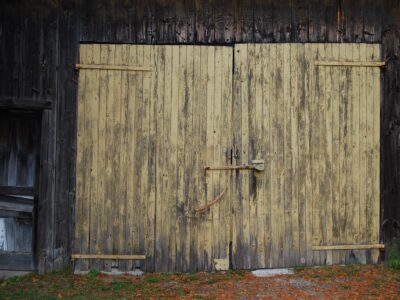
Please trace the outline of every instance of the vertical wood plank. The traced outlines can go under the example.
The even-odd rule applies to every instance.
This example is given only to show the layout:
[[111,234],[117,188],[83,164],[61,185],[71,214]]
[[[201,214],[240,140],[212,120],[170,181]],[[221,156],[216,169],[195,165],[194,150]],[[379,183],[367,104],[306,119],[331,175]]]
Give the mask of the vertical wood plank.
[[307,265],[311,265],[313,260],[313,252],[311,248],[313,244],[313,175],[312,162],[313,164],[312,149],[313,146],[312,141],[312,131],[311,131],[313,112],[313,85],[315,81],[314,78],[315,69],[313,65],[313,59],[312,44],[305,44],[305,63],[307,69],[305,79],[305,117],[304,115],[305,122],[304,126],[305,164],[306,175],[305,180],[305,191],[306,201],[305,205],[306,233],[306,255],[305,262]]
[[[99,117],[99,70],[88,72],[88,81],[87,86],[89,95],[85,103],[85,111],[89,112],[85,116],[87,124],[87,145],[84,151],[90,153],[89,157],[90,165],[85,166],[87,167],[89,173],[88,180],[90,180],[90,184],[87,192],[89,196],[90,209],[89,210],[89,237],[88,235],[89,248],[86,252],[93,253],[97,247],[98,236],[97,235],[97,228],[99,223],[98,216],[95,212],[98,210],[99,204],[98,206],[97,181],[98,171],[97,167],[98,157],[97,146],[99,141],[98,137]],[[100,59],[100,45],[92,45],[92,55],[90,63],[99,63]]]
[[164,147],[165,145],[163,140],[165,132],[164,123],[165,100],[166,96],[165,94],[166,46],[153,47],[153,63],[155,70],[154,79],[154,83],[152,87],[153,93],[153,100],[155,103],[155,132],[154,143],[156,160],[155,165],[155,198],[155,217],[154,224],[155,228],[154,245],[154,269],[156,272],[167,271],[162,269],[164,242],[163,228],[164,216],[165,212],[163,210],[164,205],[163,196],[165,192],[163,184],[166,165],[164,154]]
[[[241,81],[241,94],[242,108],[240,112],[241,114],[241,137],[240,160],[243,164],[248,163],[249,159],[248,152],[249,154],[249,87],[250,81],[248,80],[249,72],[249,63],[248,59],[249,51],[247,43],[241,50],[241,63],[240,67],[242,74],[244,80]],[[249,251],[250,241],[250,211],[249,178],[249,172],[241,172],[240,176],[241,178],[241,192],[239,201],[242,218],[241,223],[242,228],[241,230],[242,234],[240,237],[240,252],[238,253],[241,260],[241,267],[245,269],[250,269],[250,255]]]
[[308,145],[307,140],[308,133],[306,129],[308,103],[308,100],[306,96],[308,88],[307,86],[309,78],[308,77],[308,63],[306,59],[305,45],[299,45],[297,51],[295,58],[298,65],[297,75],[295,79],[296,80],[298,97],[298,120],[297,124],[298,140],[298,173],[297,171],[298,179],[298,213],[299,247],[299,258],[298,262],[300,266],[306,264],[307,250],[307,217],[306,213],[307,203],[306,185],[307,169]]
[[[359,238],[361,244],[368,244],[368,234],[367,236],[368,228],[366,211],[367,203],[366,193],[367,187],[367,159],[366,161],[367,153],[367,93],[370,93],[366,90],[367,78],[367,67],[360,67],[359,88],[359,105],[360,109],[359,114],[359,161],[360,159],[359,180],[360,185],[359,192],[360,192],[359,199],[359,231],[360,229]],[[367,44],[360,44],[360,61],[367,61]],[[360,263],[366,263],[366,251],[361,251],[360,258]]]
[[[352,194],[350,198],[353,203],[351,206],[351,216],[353,230],[352,237],[352,242],[355,243],[360,244],[360,230],[364,230],[360,228],[360,184],[359,180],[360,174],[360,105],[360,72],[361,68],[357,67],[351,69],[352,86],[351,93],[349,96],[350,101],[352,101],[353,109],[351,117],[352,136],[351,143],[352,173],[351,183],[352,181]],[[352,58],[353,61],[360,61],[360,44],[355,44],[351,46]],[[361,251],[355,250],[354,252],[354,261],[359,262]]]
[[[248,50],[247,62],[248,64],[247,98],[248,130],[247,136],[248,140],[247,157],[244,161],[244,163],[250,163],[256,154],[257,148],[256,132],[258,131],[256,120],[256,107],[258,99],[256,99],[257,95],[256,90],[257,86],[256,81],[257,81],[256,72],[256,64],[259,64],[258,58],[256,52],[256,44],[250,44],[247,46]],[[254,172],[247,172],[243,175],[248,178],[248,195],[244,197],[244,199],[248,198],[249,209],[248,214],[249,238],[249,244],[245,245],[246,252],[248,256],[249,265],[248,268],[253,268],[257,263],[257,240],[258,236],[257,231],[257,214],[256,210],[257,192],[257,182]]]
[[[138,150],[137,147],[138,121],[139,117],[138,112],[138,106],[136,101],[137,89],[136,91],[138,74],[134,72],[128,72],[126,80],[128,87],[127,96],[126,129],[125,133],[127,142],[127,155],[126,166],[127,170],[126,174],[127,188],[126,220],[125,247],[125,253],[130,254],[139,253],[138,236],[138,221],[140,220],[139,211],[139,203],[137,202],[138,186],[138,180],[136,168],[136,154]],[[129,46],[128,64],[133,65],[137,64],[136,57],[136,46]],[[130,270],[134,267],[132,262],[127,262],[126,270]]]
[[[265,163],[268,161],[267,154],[268,149],[264,139],[264,135],[269,136],[264,127],[264,118],[266,118],[264,110],[264,91],[263,86],[264,82],[263,69],[264,64],[263,49],[263,45],[255,45],[255,68],[254,72],[255,92],[255,104],[253,104],[254,113],[251,124],[252,124],[253,145],[252,153],[250,159],[263,159]],[[254,238],[255,252],[252,262],[252,267],[254,268],[265,267],[265,233],[267,229],[265,224],[267,205],[265,192],[265,187],[266,173],[262,172],[255,172],[252,174],[255,187],[254,196],[252,200],[253,207],[255,217],[253,219],[255,229],[253,233]]]
[[[83,242],[84,236],[82,235],[83,229],[83,198],[84,194],[83,181],[84,177],[83,172],[84,169],[80,167],[83,163],[83,153],[85,133],[85,128],[84,124],[86,91],[86,72],[80,72],[79,77],[79,87],[77,105],[77,111],[78,115],[77,124],[77,150],[76,163],[77,167],[76,184],[76,201],[75,205],[76,209],[76,218],[78,221],[75,227],[75,251],[82,253],[84,240]],[[86,47],[81,47],[79,55],[79,61],[82,63],[87,61],[86,56],[87,56]],[[81,264],[76,267],[81,268]]]
[[292,208],[292,185],[293,177],[292,162],[291,125],[292,120],[291,117],[291,95],[292,91],[291,82],[291,60],[290,62],[292,48],[290,44],[283,44],[283,96],[282,100],[284,113],[282,123],[284,127],[283,143],[283,150],[284,186],[283,185],[284,193],[283,220],[283,233],[284,237],[283,252],[283,265],[290,264],[293,240],[292,239],[292,216],[291,212]]
[[[272,186],[271,182],[272,178],[271,160],[273,156],[271,121],[273,113],[271,110],[272,104],[271,102],[274,85],[273,78],[274,67],[272,54],[271,45],[261,45],[262,69],[262,97],[263,103],[262,126],[263,126],[262,133],[263,141],[262,146],[265,150],[263,159],[265,160],[265,166],[263,186],[264,210],[264,214],[262,226],[264,233],[263,250],[264,248],[264,267],[271,267],[270,255],[272,247],[271,230],[272,224],[271,220],[272,220],[271,212],[272,200],[271,194]],[[270,67],[272,71],[268,71]]]
[[165,167],[163,171],[163,180],[162,191],[157,195],[162,203],[162,210],[163,214],[161,231],[162,229],[162,245],[161,270],[166,271],[171,270],[172,266],[172,261],[169,253],[174,245],[171,245],[171,218],[173,218],[174,211],[170,211],[175,207],[170,204],[171,202],[176,200],[173,197],[172,183],[175,175],[171,161],[175,158],[172,147],[175,142],[172,138],[173,133],[172,128],[173,123],[172,116],[177,116],[173,113],[172,98],[172,94],[173,90],[172,86],[173,72],[173,46],[165,46],[166,51],[165,58],[164,99],[164,129],[162,142],[163,148],[163,159],[165,163]]
[[[214,122],[214,85],[215,75],[214,71],[215,59],[215,47],[207,47],[207,111],[206,148],[206,159],[208,165],[214,164],[214,138],[213,134]],[[214,209],[211,209],[209,214],[207,217],[207,226],[205,236],[205,266],[206,270],[211,270],[212,266],[214,236],[213,231]],[[212,201],[214,193],[214,176],[217,176],[212,172],[208,172],[206,176],[207,191],[206,196],[206,203]]]
[[170,264],[168,269],[172,271],[176,270],[177,240],[176,233],[177,223],[177,208],[176,206],[178,198],[177,190],[178,180],[177,176],[178,160],[178,108],[178,96],[179,68],[180,54],[179,47],[173,47],[172,60],[171,93],[171,143],[170,153],[171,157],[170,174],[172,174],[169,209],[171,213],[170,224],[170,238],[169,242]]

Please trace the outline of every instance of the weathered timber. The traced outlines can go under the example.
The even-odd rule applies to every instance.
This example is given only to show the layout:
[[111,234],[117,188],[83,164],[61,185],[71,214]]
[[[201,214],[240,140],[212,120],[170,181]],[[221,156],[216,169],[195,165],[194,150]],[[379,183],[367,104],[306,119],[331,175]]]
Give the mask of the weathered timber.
[[33,255],[30,253],[23,253],[13,252],[11,253],[0,253],[0,264],[3,270],[24,271],[32,271],[35,269],[33,263]]
[[12,109],[33,110],[38,110],[51,109],[52,107],[52,101],[50,100],[42,100],[27,98],[14,98],[0,97],[0,109]]
[[385,249],[385,245],[383,244],[371,244],[367,245],[359,244],[360,245],[354,244],[356,245],[330,245],[318,246],[314,246],[313,245],[312,250],[317,251],[337,250],[358,250],[377,249]]
[[33,187],[14,186],[0,186],[0,195],[14,195],[33,196],[35,195],[35,191]]
[[75,67],[76,70],[85,69],[99,70],[103,70],[130,71],[152,71],[152,67],[140,66],[136,66],[116,65],[112,65],[92,64],[76,64]]
[[[75,201],[76,106],[78,74],[71,67],[78,62],[79,44],[83,42],[159,44],[214,44],[295,42],[332,43],[332,60],[340,60],[336,42],[352,42],[381,43],[382,55],[377,60],[389,60],[382,76],[384,81],[382,94],[380,126],[381,146],[380,166],[382,207],[381,222],[381,237],[386,243],[399,234],[398,220],[400,213],[399,199],[400,195],[398,137],[400,133],[398,93],[399,87],[399,21],[400,4],[395,1],[362,1],[358,3],[338,1],[224,1],[138,1],[118,2],[101,0],[94,3],[64,0],[55,4],[49,1],[34,4],[26,2],[2,3],[0,11],[0,67],[0,96],[14,98],[51,99],[53,109],[44,113],[43,126],[39,216],[42,222],[39,226],[38,246],[41,256],[39,269],[43,271],[62,267],[71,252],[73,232]],[[299,176],[299,200],[310,194],[310,147],[305,137],[299,136],[300,149],[298,170],[303,176]],[[326,213],[333,212],[332,224],[333,234],[327,237],[337,243],[340,238],[340,187],[338,179],[332,181],[332,204]],[[157,89],[160,98],[166,97],[165,103],[157,102],[157,117],[165,118],[155,126],[169,134],[171,127],[167,121],[171,116],[172,97],[168,85],[165,90]],[[332,129],[332,144],[340,141],[338,99],[327,94],[326,100],[332,99],[332,108],[326,105],[326,114],[332,113]],[[361,84],[360,88],[361,98],[359,115],[367,115],[367,101],[365,69],[360,67]],[[194,114],[192,131],[197,133],[207,122],[199,122],[197,115],[207,116],[207,106],[193,104]],[[127,248],[138,231],[132,220],[141,213],[132,207],[127,227],[135,229],[126,231]],[[366,118],[360,120],[360,152],[369,142],[370,132]],[[156,159],[173,171],[175,159],[160,147],[156,151]],[[194,73],[194,94],[204,100],[207,82]],[[264,114],[271,117],[263,118],[264,127],[278,118],[269,114],[269,107],[275,108],[278,104],[264,97]],[[312,228],[299,216],[300,232],[306,232],[299,237],[312,244]],[[299,113],[299,126],[306,131],[313,120],[309,110],[305,109]],[[367,206],[367,198],[380,190],[367,190],[368,183],[360,185],[360,205]],[[265,164],[271,174],[280,170],[280,152]],[[141,118],[132,101],[140,98],[130,94],[129,102],[130,116],[134,111],[137,116],[131,121],[140,126]],[[195,49],[202,59],[193,59],[198,68],[207,62],[207,49]],[[276,142],[275,147],[281,151],[280,140],[276,129],[266,132]],[[272,181],[257,178],[256,192],[261,192],[260,183],[268,189]],[[338,163],[320,168],[328,173],[336,173],[340,167]],[[203,237],[195,241],[194,247],[201,249],[210,241]],[[163,191],[170,189],[171,181],[158,172],[163,184]],[[341,149],[332,148],[332,158],[335,162],[341,160]],[[360,158],[360,167],[372,158],[364,149]],[[171,64],[165,63],[164,78],[171,78],[172,70]],[[359,220],[361,227],[368,223],[369,208]],[[301,200],[299,208],[300,216],[305,216],[308,209]],[[366,54],[366,46],[361,45],[360,60],[369,60]],[[265,222],[271,230],[276,216],[266,217]],[[166,208],[161,200],[155,199],[158,213]],[[169,235],[168,229],[158,222],[157,227],[163,235]],[[337,67],[332,76],[327,73],[327,84],[341,72]],[[202,177],[195,175],[189,179],[198,184],[204,184]],[[271,207],[270,198],[261,196],[265,201],[256,205]],[[253,152],[269,145],[266,140],[255,146]],[[207,141],[203,134],[194,138],[195,143]],[[277,68],[277,62],[267,66],[264,60],[262,69]],[[339,84],[334,84],[330,95],[338,94]],[[358,175],[367,182],[363,176],[369,169],[362,167]],[[128,198],[136,195],[133,188],[128,187]],[[269,247],[276,247],[270,243],[265,250],[264,256],[270,256]],[[307,85],[311,74],[303,68]],[[99,122],[104,124],[105,113],[101,110]],[[307,249],[300,247],[301,256],[308,256]],[[1,136],[10,136],[1,124]],[[264,239],[268,239],[277,232],[266,232]],[[272,100],[276,91],[265,90]],[[302,85],[303,76],[298,72],[298,85]],[[263,54],[269,55],[275,51],[262,49]],[[161,257],[162,264],[175,265]],[[260,83],[254,82],[257,97]],[[199,190],[198,202],[205,198]],[[141,175],[128,173],[127,176],[135,178]],[[98,169],[105,166],[99,158]],[[8,165],[0,175],[4,179]],[[164,56],[173,58],[168,49]],[[242,124],[234,124],[235,130],[241,128]],[[309,105],[304,100],[300,100],[300,105]],[[195,157],[201,157],[204,153],[196,152]],[[196,166],[200,173],[204,164]],[[201,228],[211,226],[204,221]],[[103,73],[99,75],[100,80],[108,75]],[[208,258],[199,260],[199,267]],[[306,99],[310,95],[305,94],[299,99]],[[128,141],[128,147],[133,148],[132,141]],[[266,87],[269,79],[260,85]],[[352,188],[348,194],[358,192]],[[243,191],[238,189],[233,192],[239,194]],[[197,191],[190,191],[191,198]],[[166,142],[170,135],[164,134]],[[237,101],[235,107],[243,105]],[[366,233],[361,239],[370,237]],[[296,190],[296,182],[291,186]],[[235,141],[239,146],[241,139]],[[277,196],[274,190],[271,196]],[[100,198],[105,196],[98,192]],[[136,80],[131,77],[130,83]]]
[[143,255],[115,255],[95,254],[72,254],[71,256],[71,260],[73,261],[79,259],[92,259],[111,260],[145,260],[147,256]]
[[340,67],[341,66],[346,67],[344,66],[353,67],[382,67],[386,66],[386,62],[380,61],[375,61],[377,62],[371,61],[316,61],[313,63],[317,66],[336,66]]

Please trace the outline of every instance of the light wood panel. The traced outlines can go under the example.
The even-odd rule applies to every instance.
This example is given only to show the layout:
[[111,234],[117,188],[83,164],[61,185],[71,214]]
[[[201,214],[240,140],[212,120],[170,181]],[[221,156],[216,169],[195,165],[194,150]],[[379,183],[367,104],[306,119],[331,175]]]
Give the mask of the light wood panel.
[[[106,67],[80,69],[78,107],[76,216],[75,253],[97,255],[146,255],[142,268],[148,271],[183,271],[214,270],[215,259],[227,259],[232,254],[231,266],[242,269],[377,261],[378,250],[366,246],[379,243],[379,167],[380,69],[372,63],[380,60],[380,46],[369,44],[241,44],[234,47],[123,45],[81,45],[80,64]],[[114,266],[123,271],[133,269],[132,261],[98,260],[94,255],[92,260],[77,260],[77,267],[84,270],[94,267],[109,270]],[[265,167],[262,172],[238,167],[263,158]],[[233,170],[226,168],[205,170],[204,166],[228,166],[232,164]],[[315,61],[347,63],[315,65]],[[352,251],[345,245],[366,245]]]
[[[230,175],[223,171],[204,172],[204,165],[227,164],[231,142],[232,84],[233,53],[231,47],[102,45],[80,45],[80,64],[87,67],[79,69],[77,176],[75,253],[98,255],[129,255],[142,254],[146,256],[141,268],[150,271],[182,271],[213,270],[214,258],[228,258],[230,235]],[[77,260],[77,267],[86,270],[93,267],[108,270],[115,267],[123,271],[134,268],[131,261],[118,261],[90,256],[91,260]],[[196,215],[195,209],[212,202],[225,187],[227,191],[221,199],[207,210]]]
[[[264,159],[267,165],[264,172],[237,172],[235,185],[233,231],[233,263],[236,268],[282,267],[301,265],[311,265],[377,261],[378,250],[369,250],[367,246],[353,250],[350,246],[356,244],[366,245],[379,243],[379,185],[380,51],[379,45],[365,44],[241,44],[235,46],[234,101],[234,143],[240,150],[240,157],[235,163],[239,165],[248,163],[255,159]],[[329,246],[323,251],[314,251],[315,247]],[[351,245],[341,247],[334,245]]]

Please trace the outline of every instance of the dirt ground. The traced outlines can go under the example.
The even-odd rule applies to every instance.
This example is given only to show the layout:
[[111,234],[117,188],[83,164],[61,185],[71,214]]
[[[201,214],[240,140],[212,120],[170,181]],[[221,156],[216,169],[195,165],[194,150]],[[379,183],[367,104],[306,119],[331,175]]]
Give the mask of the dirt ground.
[[331,266],[315,268],[296,268],[294,275],[281,275],[270,277],[259,278],[246,271],[232,271],[212,273],[175,274],[157,273],[147,274],[141,277],[127,276],[114,276],[104,275],[92,270],[88,275],[74,275],[69,272],[55,273],[47,275],[30,275],[8,279],[0,284],[0,299],[400,299],[400,270],[391,269],[383,265],[370,266],[359,265],[349,266]]

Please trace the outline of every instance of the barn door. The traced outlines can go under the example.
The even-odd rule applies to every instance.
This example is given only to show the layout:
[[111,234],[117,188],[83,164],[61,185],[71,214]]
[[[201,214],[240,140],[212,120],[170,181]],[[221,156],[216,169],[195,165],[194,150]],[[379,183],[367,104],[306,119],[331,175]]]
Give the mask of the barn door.
[[[236,164],[246,164],[255,159],[264,161],[264,171],[235,172],[233,197],[233,267],[240,268],[283,267],[314,264],[377,261],[376,251],[365,250],[359,251],[360,245],[373,248],[379,241],[379,179],[380,93],[380,45],[352,44],[277,44],[255,45],[240,44],[235,46],[234,98],[233,121],[234,144],[238,152]],[[346,246],[347,251],[329,250],[336,246]]]
[[[92,45],[80,45],[78,112],[76,204],[76,224],[75,253],[100,255],[107,254],[121,255],[136,254],[147,256],[140,268],[150,271],[191,271],[212,269],[214,258],[227,258],[229,245],[230,197],[228,174],[221,172],[205,173],[206,164],[227,164],[231,142],[232,85],[232,47],[113,45]],[[132,261],[107,261],[93,259],[77,261],[77,267],[84,269],[93,268],[110,270],[113,266],[123,271],[132,269]],[[206,205],[223,193],[223,197],[213,205],[204,209]]]

